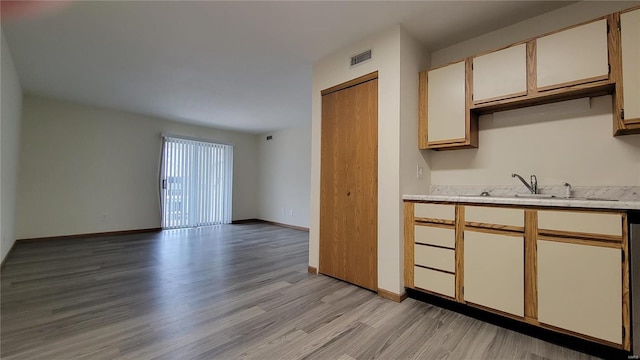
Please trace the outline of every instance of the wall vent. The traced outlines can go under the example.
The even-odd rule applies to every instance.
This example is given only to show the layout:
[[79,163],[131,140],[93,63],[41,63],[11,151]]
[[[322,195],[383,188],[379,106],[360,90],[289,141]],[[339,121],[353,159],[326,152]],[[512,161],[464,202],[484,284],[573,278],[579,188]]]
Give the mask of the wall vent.
[[367,61],[371,59],[372,57],[372,50],[370,49],[368,50],[358,54],[351,57],[351,61],[350,63],[352,67]]

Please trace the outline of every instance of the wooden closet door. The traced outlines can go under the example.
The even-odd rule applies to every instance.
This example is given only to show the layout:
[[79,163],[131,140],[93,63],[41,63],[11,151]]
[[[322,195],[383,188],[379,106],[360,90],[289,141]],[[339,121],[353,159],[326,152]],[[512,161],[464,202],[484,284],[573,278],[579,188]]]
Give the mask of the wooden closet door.
[[349,134],[348,126],[350,122],[346,123],[341,120],[343,108],[348,105],[344,95],[339,92],[335,92],[322,97],[321,172],[321,180],[320,199],[321,203],[320,216],[320,264],[319,271],[324,274],[341,279],[346,279],[346,244],[343,233],[348,226],[347,221],[349,215],[352,211],[347,193],[347,182],[346,178],[347,170],[346,154]]
[[358,84],[323,95],[322,102],[321,176],[320,243],[320,272],[372,290],[377,290],[377,113],[378,109],[377,96],[377,77]]

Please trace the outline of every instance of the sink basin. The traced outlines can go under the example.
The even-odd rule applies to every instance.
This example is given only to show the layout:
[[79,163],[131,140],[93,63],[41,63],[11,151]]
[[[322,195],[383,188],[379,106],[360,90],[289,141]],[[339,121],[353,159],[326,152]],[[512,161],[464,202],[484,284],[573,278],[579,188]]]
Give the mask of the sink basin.
[[568,198],[568,200],[575,200],[592,201],[619,201],[616,199],[598,198],[579,197],[575,197],[577,198]]
[[515,194],[514,197],[527,198],[555,198],[557,197],[553,195],[543,194]]
[[502,195],[492,195],[488,193],[483,193],[481,194],[471,194],[459,195],[457,196],[464,197],[478,197],[501,198],[553,198],[557,198],[553,195],[543,194],[524,194]]

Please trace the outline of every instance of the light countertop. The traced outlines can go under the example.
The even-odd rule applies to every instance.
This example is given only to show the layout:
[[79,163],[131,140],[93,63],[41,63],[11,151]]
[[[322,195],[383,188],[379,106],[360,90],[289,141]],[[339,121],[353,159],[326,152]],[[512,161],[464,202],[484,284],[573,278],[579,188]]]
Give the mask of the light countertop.
[[640,210],[640,201],[619,201],[597,200],[570,199],[560,197],[550,198],[503,197],[497,196],[480,196],[458,195],[403,195],[403,200],[442,202],[464,203],[473,204],[488,204],[511,205],[550,207],[579,208],[598,209],[629,210]]

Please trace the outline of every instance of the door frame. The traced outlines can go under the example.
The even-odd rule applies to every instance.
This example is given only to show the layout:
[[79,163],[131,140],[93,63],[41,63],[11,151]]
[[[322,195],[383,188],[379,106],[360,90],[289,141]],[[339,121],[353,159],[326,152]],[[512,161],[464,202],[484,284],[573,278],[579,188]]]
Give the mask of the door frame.
[[373,72],[354,79],[348,81],[326,89],[321,91],[321,96],[323,96],[335,92],[364,83],[371,80],[378,79],[378,71]]

